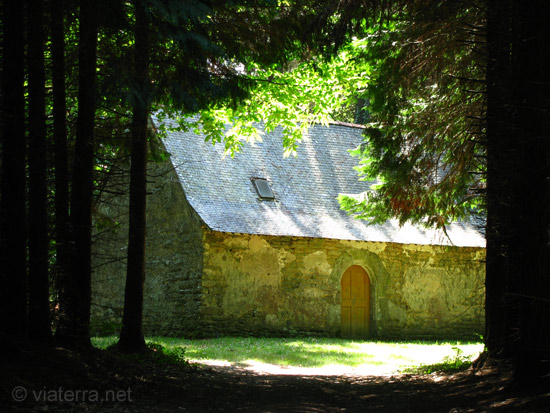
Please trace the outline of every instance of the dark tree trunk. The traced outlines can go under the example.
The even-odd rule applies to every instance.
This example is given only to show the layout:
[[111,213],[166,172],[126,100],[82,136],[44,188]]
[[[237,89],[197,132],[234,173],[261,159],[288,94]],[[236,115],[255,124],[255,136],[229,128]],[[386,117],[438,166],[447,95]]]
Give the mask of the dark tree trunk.
[[487,332],[486,343],[490,356],[513,358],[516,363],[516,381],[524,387],[538,383],[550,370],[550,290],[550,109],[548,75],[550,32],[547,22],[550,17],[550,7],[544,2],[529,2],[493,0],[488,2],[488,52],[489,56],[487,78],[487,151],[488,155],[487,188],[488,223],[487,228]]
[[514,198],[514,176],[517,172],[514,150],[513,134],[508,131],[512,128],[512,110],[510,103],[512,97],[510,92],[511,72],[510,56],[511,52],[511,17],[509,1],[493,0],[488,2],[487,37],[488,44],[487,79],[487,190],[486,194],[488,214],[486,236],[487,240],[486,271],[486,328],[485,341],[490,357],[510,357],[514,354],[512,332],[513,306],[507,296],[509,289],[511,266],[511,248],[513,237],[511,224],[517,217],[514,212],[516,205]]
[[70,248],[71,271],[67,284],[67,289],[64,300],[61,319],[55,337],[61,344],[72,347],[86,348],[91,346],[90,337],[91,273],[91,218],[93,187],[94,123],[96,102],[95,101],[97,40],[97,25],[96,18],[97,6],[93,1],[81,0],[80,5],[78,99],[78,108],[71,201],[72,244]]
[[27,9],[28,13],[28,73],[29,95],[29,229],[29,337],[36,342],[51,342],[49,303],[48,254],[49,245],[47,216],[46,149],[45,90],[44,45],[44,25],[43,20],[44,6],[42,0],[29,0]]
[[135,0],[135,82],[136,88],[134,92],[133,105],[131,161],[128,253],[123,322],[118,345],[122,351],[131,352],[142,351],[145,347],[142,327],[143,305],[143,293],[145,273],[146,204],[147,134],[150,103],[148,77],[149,58],[148,23],[141,0]]
[[69,241],[69,188],[67,143],[65,73],[65,40],[63,8],[64,4],[63,0],[56,1],[50,1],[51,27],[52,80],[53,98],[53,125],[54,147],[55,193],[55,233],[56,255],[56,287],[59,301],[63,301],[66,292],[67,278],[69,271],[67,259],[67,249]]
[[26,287],[26,233],[25,228],[26,216],[25,193],[25,135],[24,66],[24,10],[22,1],[2,1],[3,38],[2,75],[2,103],[1,114],[2,130],[0,135],[2,156],[1,198],[0,209],[0,269],[0,327],[5,333],[18,339],[24,339],[26,334],[27,314]]
[[515,27],[517,32],[514,50],[514,83],[516,94],[516,105],[515,116],[518,133],[515,137],[519,148],[521,164],[520,172],[521,180],[517,187],[521,195],[521,220],[516,221],[519,237],[518,250],[519,254],[517,286],[513,293],[518,303],[519,315],[519,354],[516,378],[522,386],[531,386],[541,382],[542,378],[550,372],[550,187],[550,89],[548,81],[550,50],[550,30],[548,23],[550,16],[550,5],[545,2],[523,2],[515,1],[514,14],[517,22]]

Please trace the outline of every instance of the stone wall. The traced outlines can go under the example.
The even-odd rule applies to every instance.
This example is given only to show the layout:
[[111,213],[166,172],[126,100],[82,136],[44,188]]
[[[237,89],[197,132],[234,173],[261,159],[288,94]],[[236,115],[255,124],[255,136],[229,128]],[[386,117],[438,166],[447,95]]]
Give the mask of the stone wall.
[[204,267],[201,313],[201,330],[207,335],[232,334],[250,334],[285,335],[302,333],[337,336],[340,332],[340,282],[342,274],[350,265],[361,265],[367,272],[371,281],[371,334],[373,338],[414,339],[473,339],[484,330],[484,249],[412,245],[320,239],[233,234],[204,231]]
[[[174,170],[169,163],[150,164],[148,175],[146,273],[144,292],[144,333],[151,335],[193,335],[198,329],[198,317],[201,295],[202,253],[202,222],[187,202]],[[121,326],[125,282],[128,224],[127,214],[128,196],[118,196],[109,197],[106,193],[95,214],[94,267],[92,282],[92,334],[118,333]],[[118,187],[124,188],[126,181]]]

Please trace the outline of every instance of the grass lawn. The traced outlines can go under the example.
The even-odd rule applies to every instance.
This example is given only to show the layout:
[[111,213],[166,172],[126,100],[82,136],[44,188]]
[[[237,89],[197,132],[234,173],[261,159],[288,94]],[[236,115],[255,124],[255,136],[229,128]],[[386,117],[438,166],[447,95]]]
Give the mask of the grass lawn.
[[[375,374],[405,371],[423,366],[432,366],[429,368],[422,368],[423,373],[435,370],[446,370],[467,365],[469,361],[474,360],[483,349],[483,343],[440,342],[382,342],[358,341],[330,338],[272,338],[230,337],[195,340],[161,337],[151,337],[146,339],[149,345],[158,346],[167,354],[206,364],[229,364],[245,366],[264,364],[288,367],[300,367],[324,369],[328,367],[352,368],[365,374]],[[95,347],[105,348],[117,341],[116,337],[92,338]]]

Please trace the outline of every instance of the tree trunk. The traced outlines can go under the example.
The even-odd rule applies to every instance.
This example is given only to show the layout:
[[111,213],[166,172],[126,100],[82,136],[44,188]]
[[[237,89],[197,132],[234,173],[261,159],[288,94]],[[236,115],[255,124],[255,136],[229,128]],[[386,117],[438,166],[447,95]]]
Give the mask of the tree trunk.
[[60,320],[60,324],[56,333],[56,339],[65,346],[86,348],[91,346],[90,337],[91,275],[91,218],[93,187],[93,173],[95,98],[97,40],[96,3],[85,0],[81,0],[80,5],[78,100],[78,117],[77,117],[71,202],[72,244],[70,250],[71,271],[67,285],[68,286],[62,312],[64,316]]
[[30,0],[27,7],[28,15],[28,73],[29,95],[29,230],[29,337],[36,342],[51,342],[51,337],[49,302],[49,285],[48,256],[49,245],[47,215],[46,154],[45,83],[44,52],[44,25],[43,21],[44,7],[42,0]]
[[517,174],[517,154],[514,154],[513,133],[509,132],[511,128],[512,110],[510,103],[512,98],[509,87],[511,81],[510,50],[511,43],[510,8],[507,1],[495,0],[488,2],[487,37],[487,50],[488,54],[487,69],[487,190],[486,196],[488,213],[486,233],[487,244],[486,267],[486,326],[485,341],[490,357],[510,357],[515,353],[512,330],[513,308],[507,296],[511,274],[511,246],[513,242],[512,222],[517,219],[516,204],[514,197],[514,174]]
[[55,233],[56,255],[56,278],[55,283],[59,301],[63,301],[65,293],[69,271],[67,259],[67,249],[69,241],[69,188],[67,143],[65,74],[65,41],[63,9],[64,5],[63,0],[50,1],[51,25],[52,84],[53,102],[54,167],[55,173]]
[[515,292],[519,311],[519,331],[520,335],[518,361],[515,378],[524,387],[540,384],[543,377],[550,372],[550,183],[550,121],[548,116],[550,109],[550,88],[548,84],[550,31],[548,24],[550,17],[550,5],[543,2],[525,2],[514,1],[514,15],[517,22],[514,49],[514,83],[516,94],[515,118],[519,133],[515,137],[518,144],[522,164],[520,171],[521,181],[517,188],[521,195],[521,220],[516,220],[519,237],[518,249],[521,259],[518,265],[520,269]]
[[488,208],[486,289],[487,293],[487,332],[486,343],[490,356],[514,358],[516,365],[515,379],[520,386],[530,386],[539,383],[549,373],[550,347],[550,122],[548,117],[550,88],[547,81],[550,33],[546,23],[550,17],[550,7],[544,2],[527,3],[514,0],[488,2],[488,50],[489,56],[487,76],[487,204]]
[[123,321],[118,346],[124,352],[135,352],[142,351],[145,347],[142,327],[143,305],[143,293],[145,273],[146,206],[147,133],[150,102],[148,78],[149,59],[148,22],[141,0],[135,0],[135,82],[136,88],[134,92],[133,105],[131,161],[128,254]]
[[1,115],[2,129],[0,136],[2,156],[1,164],[2,170],[1,184],[0,223],[0,313],[0,330],[17,339],[24,339],[26,334],[27,314],[26,287],[26,233],[25,229],[26,217],[25,188],[25,138],[24,61],[24,10],[22,1],[2,1],[3,42],[1,99],[2,103]]

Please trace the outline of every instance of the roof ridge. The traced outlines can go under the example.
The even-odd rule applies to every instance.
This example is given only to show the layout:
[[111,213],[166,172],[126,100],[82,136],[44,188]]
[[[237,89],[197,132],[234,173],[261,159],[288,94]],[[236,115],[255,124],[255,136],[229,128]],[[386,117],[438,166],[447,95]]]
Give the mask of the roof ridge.
[[353,123],[337,121],[330,121],[327,123],[342,126],[349,127],[353,128],[366,129],[366,125],[364,125]]

